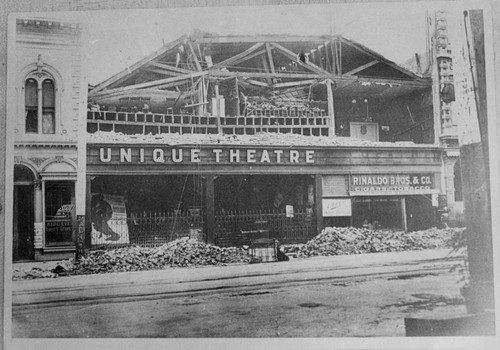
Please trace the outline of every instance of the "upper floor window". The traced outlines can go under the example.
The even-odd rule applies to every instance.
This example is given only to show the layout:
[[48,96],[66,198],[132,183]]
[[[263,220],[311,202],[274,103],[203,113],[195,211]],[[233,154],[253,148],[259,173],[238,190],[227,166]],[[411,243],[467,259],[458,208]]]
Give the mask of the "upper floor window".
[[38,79],[35,77],[29,77],[25,82],[25,129],[26,133],[32,133],[55,134],[55,85],[53,79],[44,75]]

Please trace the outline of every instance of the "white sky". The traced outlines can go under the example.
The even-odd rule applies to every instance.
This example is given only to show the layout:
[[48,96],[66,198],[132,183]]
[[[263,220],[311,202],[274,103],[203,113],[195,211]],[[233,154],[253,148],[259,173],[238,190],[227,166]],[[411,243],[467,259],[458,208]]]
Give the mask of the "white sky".
[[[423,3],[414,3],[396,4],[392,3],[340,5],[336,4],[273,6],[186,8],[172,9],[136,10],[110,10],[79,13],[76,18],[83,23],[85,34],[85,39],[90,85],[99,83],[160,48],[163,44],[174,40],[184,34],[188,34],[194,29],[223,35],[246,34],[274,34],[317,35],[341,34],[364,45],[398,64],[414,56],[416,52],[423,53],[426,47],[425,34],[425,11],[431,8]],[[66,18],[75,16],[65,13]]]

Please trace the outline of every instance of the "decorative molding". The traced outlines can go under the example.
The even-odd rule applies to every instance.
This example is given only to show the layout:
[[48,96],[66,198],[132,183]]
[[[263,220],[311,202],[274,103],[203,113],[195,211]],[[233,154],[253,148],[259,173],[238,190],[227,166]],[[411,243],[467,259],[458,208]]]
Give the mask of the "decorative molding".
[[14,159],[14,164],[21,164],[22,157],[20,156],[15,156]]
[[68,158],[76,164],[78,164],[78,159],[76,158]]
[[62,156],[56,156],[55,159],[57,163],[59,163],[63,162],[64,157]]
[[41,167],[39,166],[44,162],[50,158],[29,158],[29,160],[33,162],[33,163],[37,165],[37,167]]

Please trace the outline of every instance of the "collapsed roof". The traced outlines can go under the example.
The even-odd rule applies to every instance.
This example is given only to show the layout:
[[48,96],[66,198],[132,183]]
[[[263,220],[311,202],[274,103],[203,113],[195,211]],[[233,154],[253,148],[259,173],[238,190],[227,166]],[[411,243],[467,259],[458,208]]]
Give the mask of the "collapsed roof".
[[340,36],[304,36],[282,35],[234,36],[219,36],[200,32],[189,36],[185,35],[167,44],[138,62],[94,87],[89,94],[89,98],[97,100],[105,98],[118,98],[132,95],[161,95],[176,101],[182,96],[206,94],[209,85],[235,79],[242,88],[254,89],[258,92],[270,91],[274,92],[317,87],[329,80],[333,82],[335,96],[352,96],[362,90],[365,95],[387,98],[403,95],[431,87],[430,79],[419,76],[387,59],[359,43]]

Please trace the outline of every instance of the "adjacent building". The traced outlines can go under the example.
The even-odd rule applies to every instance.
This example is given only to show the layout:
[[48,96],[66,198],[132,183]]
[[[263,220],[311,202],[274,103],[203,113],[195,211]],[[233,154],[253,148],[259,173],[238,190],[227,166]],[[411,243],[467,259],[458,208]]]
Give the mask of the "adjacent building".
[[82,121],[85,117],[86,85],[82,73],[81,29],[77,24],[28,17],[16,19],[15,27],[14,58],[10,77],[14,77],[15,100],[9,101],[10,116],[14,122],[14,195],[13,228],[13,260],[35,260],[54,259],[74,255],[77,227],[83,223],[85,210],[84,153],[80,155],[82,139],[78,133],[85,125]]

